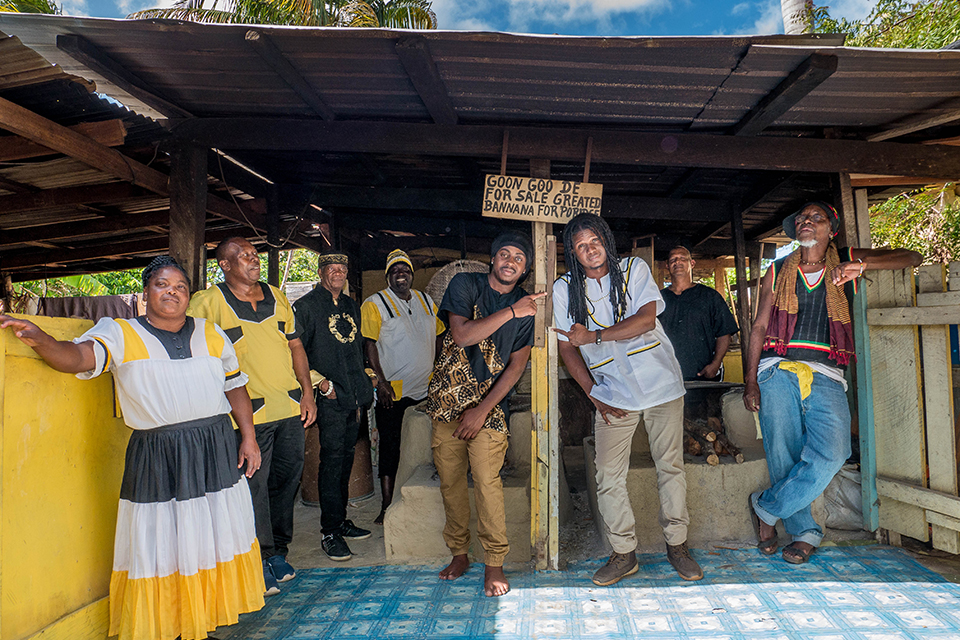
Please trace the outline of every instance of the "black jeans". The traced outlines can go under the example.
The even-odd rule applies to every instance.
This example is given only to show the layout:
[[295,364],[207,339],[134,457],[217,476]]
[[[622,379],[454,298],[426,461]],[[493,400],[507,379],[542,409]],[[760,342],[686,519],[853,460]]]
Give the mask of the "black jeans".
[[[256,531],[263,559],[276,555],[286,556],[289,544],[292,540],[294,523],[293,512],[304,465],[304,429],[299,415],[255,426],[256,439],[261,452],[261,467],[248,481],[254,509]],[[238,444],[240,440],[240,433],[237,429]]]
[[338,532],[345,520],[350,478],[354,461],[354,454],[359,431],[358,413],[356,409],[345,411],[338,408],[335,401],[320,397],[318,401],[318,420],[320,445],[318,483],[321,512],[321,532],[325,534]]
[[396,475],[399,462],[401,443],[401,433],[404,414],[407,408],[420,402],[409,398],[403,398],[393,402],[392,407],[388,409],[378,404],[375,409],[376,419],[376,426],[380,437],[379,442],[379,456],[378,473],[379,477],[392,477]]

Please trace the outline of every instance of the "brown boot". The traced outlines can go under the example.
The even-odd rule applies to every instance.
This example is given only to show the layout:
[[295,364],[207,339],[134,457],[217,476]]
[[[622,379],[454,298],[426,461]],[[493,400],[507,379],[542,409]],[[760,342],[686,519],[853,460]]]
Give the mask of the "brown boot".
[[608,586],[614,584],[623,578],[638,572],[639,568],[635,550],[630,552],[625,554],[613,552],[606,564],[595,573],[592,579],[595,584],[599,586]]
[[703,575],[702,569],[696,561],[691,557],[686,541],[678,545],[671,545],[667,544],[667,556],[670,563],[683,580],[693,581],[702,579]]

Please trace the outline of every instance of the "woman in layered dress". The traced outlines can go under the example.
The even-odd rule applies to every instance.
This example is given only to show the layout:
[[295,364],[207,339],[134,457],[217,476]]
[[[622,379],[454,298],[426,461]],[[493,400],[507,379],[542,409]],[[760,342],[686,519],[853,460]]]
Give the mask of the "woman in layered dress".
[[[232,344],[215,324],[186,316],[190,286],[182,266],[165,256],[156,259],[142,272],[147,315],[130,320],[105,318],[73,342],[57,341],[27,320],[0,315],[0,328],[12,328],[19,339],[32,348],[53,368],[86,379],[111,371],[125,422],[134,432],[128,445],[121,489],[110,592],[110,636],[119,634],[122,640],[201,639],[218,626],[237,623],[239,614],[263,607],[263,575],[247,478],[260,467],[260,454],[254,435],[251,404]],[[239,425],[243,440],[238,449],[229,413]]]

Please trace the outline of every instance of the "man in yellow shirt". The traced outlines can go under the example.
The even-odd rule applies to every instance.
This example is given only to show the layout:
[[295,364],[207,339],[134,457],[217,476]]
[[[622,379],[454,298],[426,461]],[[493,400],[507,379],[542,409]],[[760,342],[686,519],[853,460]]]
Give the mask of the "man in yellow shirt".
[[247,388],[251,397],[257,441],[262,454],[261,469],[249,481],[254,508],[256,528],[264,562],[265,596],[279,593],[279,584],[295,577],[295,570],[285,559],[293,533],[293,510],[303,468],[304,454],[304,429],[315,421],[317,412],[310,379],[308,362],[291,306],[282,291],[260,281],[260,261],[255,247],[243,238],[235,237],[223,241],[216,250],[216,257],[225,281],[193,295],[188,310],[189,315],[206,318],[218,324],[232,341],[242,369],[249,377]]

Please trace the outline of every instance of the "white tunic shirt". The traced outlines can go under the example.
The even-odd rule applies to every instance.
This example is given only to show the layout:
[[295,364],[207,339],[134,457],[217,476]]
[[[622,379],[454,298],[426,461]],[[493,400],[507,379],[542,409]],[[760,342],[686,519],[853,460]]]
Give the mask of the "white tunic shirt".
[[364,337],[375,341],[383,374],[391,383],[396,398],[410,398],[418,401],[426,397],[431,373],[433,369],[436,349],[436,336],[442,334],[445,326],[437,317],[437,308],[430,296],[417,290],[411,290],[410,300],[404,301],[387,288],[366,299],[361,308],[362,323],[361,332]]
[[[141,430],[229,413],[232,409],[224,392],[245,385],[248,376],[242,372],[231,342],[218,326],[201,318],[191,318],[177,337],[178,347],[170,347],[172,333],[149,328],[137,319],[119,319],[102,318],[95,326],[72,342],[94,341],[95,366],[92,370],[76,374],[79,379],[91,379],[108,370],[113,373],[118,398],[125,423],[133,429]],[[167,338],[167,345],[157,335]],[[181,351],[176,356],[170,351]]]
[[[631,411],[639,411],[677,399],[685,394],[680,367],[675,357],[673,347],[657,319],[654,329],[632,339],[603,342],[599,345],[587,344],[580,347],[580,352],[596,383],[590,392],[590,396],[613,407]],[[633,315],[646,304],[656,301],[656,314],[662,313],[664,306],[663,299],[646,263],[641,258],[624,258],[620,264],[624,274],[627,296],[627,316]],[[590,331],[607,328],[616,323],[610,298],[610,279],[608,274],[599,280],[586,278],[586,288],[588,317],[586,327]],[[568,331],[574,322],[568,315],[568,287],[570,272],[556,280],[553,288],[554,322],[556,327]],[[567,340],[563,335],[558,334],[558,340]]]

